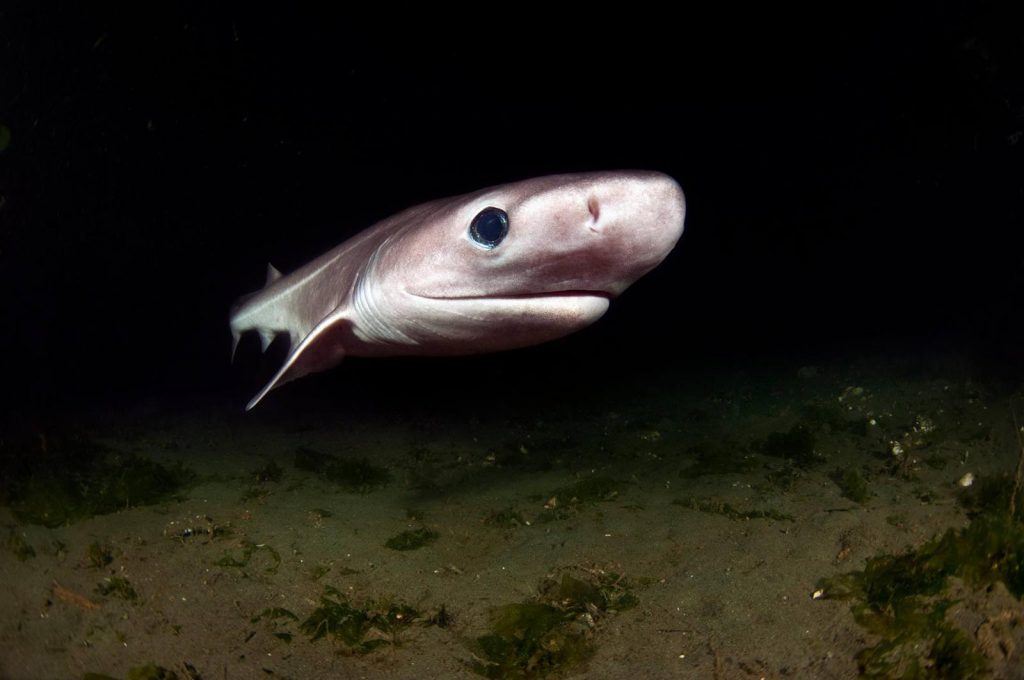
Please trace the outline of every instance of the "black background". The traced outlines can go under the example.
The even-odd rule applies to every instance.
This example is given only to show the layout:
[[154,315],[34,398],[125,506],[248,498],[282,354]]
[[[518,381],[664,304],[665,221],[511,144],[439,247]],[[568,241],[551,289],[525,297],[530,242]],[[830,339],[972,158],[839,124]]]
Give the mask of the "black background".
[[687,232],[668,261],[615,302],[609,315],[584,333],[539,348],[485,358],[353,361],[319,381],[337,391],[380,382],[430,398],[431,382],[487,380],[526,370],[547,380],[595,378],[683,361],[801,359],[846,352],[964,350],[986,371],[1015,376],[1021,347],[1024,190],[1024,16],[1010,5],[978,2],[790,5],[645,8],[514,4],[444,14],[391,6],[371,17],[328,3],[23,3],[0,7],[0,120],[12,133],[0,160],[0,309],[6,401],[46,409],[162,395],[185,397],[227,390],[242,401],[264,375],[247,343],[240,368],[230,369],[227,309],[235,297],[260,287],[267,260],[287,272],[383,217],[418,202],[536,175],[593,169],[650,168],[673,174],[688,194]]

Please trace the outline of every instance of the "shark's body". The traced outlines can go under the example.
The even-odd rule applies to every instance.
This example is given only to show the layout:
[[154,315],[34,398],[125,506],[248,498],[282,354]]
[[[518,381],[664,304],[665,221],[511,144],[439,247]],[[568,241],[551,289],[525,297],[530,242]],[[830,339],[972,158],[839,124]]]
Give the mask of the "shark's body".
[[235,344],[243,332],[258,331],[265,349],[276,335],[289,335],[291,351],[280,370],[246,407],[250,409],[272,389],[292,379],[337,365],[345,356],[450,355],[481,353],[538,344],[584,328],[604,314],[611,299],[663,260],[682,234],[685,209],[684,195],[675,180],[658,172],[590,172],[544,177],[499,186],[410,208],[378,223],[286,276],[269,267],[266,287],[241,299],[232,310],[230,324]]

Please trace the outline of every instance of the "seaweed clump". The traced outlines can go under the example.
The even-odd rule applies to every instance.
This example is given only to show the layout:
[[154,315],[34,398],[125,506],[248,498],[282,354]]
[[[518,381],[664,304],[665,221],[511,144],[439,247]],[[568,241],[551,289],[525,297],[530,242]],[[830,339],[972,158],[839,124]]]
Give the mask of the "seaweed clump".
[[113,560],[113,556],[111,548],[98,542],[93,542],[88,546],[87,553],[87,558],[91,567],[97,569],[102,568],[110,564]]
[[35,550],[32,546],[16,528],[12,526],[9,529],[6,545],[9,551],[20,561],[25,561],[36,556]]
[[728,503],[707,499],[703,500],[692,497],[686,497],[673,500],[672,504],[677,505],[701,512],[721,515],[733,520],[769,519],[783,521],[796,521],[793,516],[773,509],[759,510],[749,510],[741,511]]
[[492,511],[485,517],[484,522],[487,525],[505,529],[514,529],[527,524],[522,514],[513,508],[509,507],[498,511]]
[[958,496],[958,502],[970,517],[1003,512],[1011,506],[1014,510],[1014,519],[1024,522],[1024,492],[1009,475],[1004,474],[985,478],[962,490]]
[[404,531],[388,539],[385,543],[385,547],[393,550],[404,551],[415,550],[435,542],[440,536],[439,532],[422,527],[416,529]]
[[854,502],[862,504],[867,501],[869,494],[866,481],[859,471],[853,468],[847,468],[843,469],[836,469],[829,476],[839,488],[842,496]]
[[350,460],[324,453],[305,447],[300,447],[296,450],[294,463],[296,468],[316,473],[320,475],[349,492],[366,494],[386,486],[392,479],[390,472],[384,468],[370,464],[367,460]]
[[729,442],[721,442],[709,441],[690,447],[685,453],[696,456],[696,461],[680,471],[679,476],[686,479],[691,479],[706,475],[748,473],[755,468],[755,461],[743,453],[736,444]]
[[755,448],[765,455],[784,459],[790,461],[798,467],[805,469],[812,467],[824,460],[814,452],[815,438],[812,432],[806,426],[798,424],[785,433],[779,432],[772,432],[765,440],[755,444]]
[[579,669],[593,654],[593,633],[602,618],[637,605],[638,600],[627,583],[619,574],[596,572],[583,579],[564,573],[560,579],[549,578],[542,581],[536,600],[502,606],[492,611],[491,632],[477,638],[472,646],[477,660],[468,664],[475,673],[491,679],[534,678],[568,673]]
[[[134,667],[129,670],[125,680],[178,680],[179,676],[173,671],[151,663],[144,666]],[[82,676],[82,680],[116,680],[118,679],[108,675],[87,672]],[[191,677],[198,677],[198,674],[193,674],[190,669]],[[191,664],[185,664],[187,668],[191,669]]]
[[96,592],[103,596],[113,596],[131,602],[136,602],[139,598],[138,594],[126,578],[114,576],[106,579],[96,587]]
[[365,654],[385,645],[399,645],[399,634],[410,627],[419,617],[419,613],[408,605],[392,603],[378,604],[371,603],[361,608],[353,605],[338,588],[327,586],[320,600],[320,605],[300,626],[300,631],[314,641],[328,636],[344,645],[345,651],[352,654]]
[[948,593],[948,580],[954,576],[976,591],[1001,581],[1012,595],[1019,599],[1024,595],[1024,524],[1004,515],[979,515],[965,529],[951,530],[914,551],[899,555],[882,555],[869,559],[863,570],[820,581],[816,597],[853,600],[852,611],[857,623],[881,639],[875,644],[859,652],[856,657],[862,676],[870,678],[977,678],[988,674],[988,659],[969,635],[949,621],[946,612],[955,602]]
[[580,480],[572,484],[557,488],[551,492],[542,512],[536,519],[541,522],[565,519],[577,513],[584,507],[598,503],[612,501],[619,497],[625,487],[625,483],[606,476],[592,476]]
[[134,454],[119,451],[89,439],[56,436],[41,439],[42,443],[32,446],[9,443],[3,448],[0,458],[0,503],[7,504],[20,521],[52,528],[97,515],[113,513],[134,506],[149,505],[175,499],[182,490],[195,479],[195,474],[180,465],[165,466]]
[[[276,573],[281,565],[281,558],[279,553],[272,547],[267,544],[256,544],[249,541],[242,541],[242,555],[237,558],[227,553],[221,558],[213,563],[218,566],[242,569],[245,576],[245,570],[253,566],[261,566],[266,573]],[[258,559],[254,565],[254,558],[265,555],[267,559]]]
[[251,618],[250,622],[254,624],[263,621],[270,631],[271,635],[287,643],[291,642],[293,638],[293,634],[287,631],[279,630],[280,626],[299,621],[298,616],[289,610],[284,608],[276,607],[266,609]]
[[267,482],[281,482],[284,470],[275,461],[271,460],[264,467],[257,469],[254,473],[255,480],[259,485]]

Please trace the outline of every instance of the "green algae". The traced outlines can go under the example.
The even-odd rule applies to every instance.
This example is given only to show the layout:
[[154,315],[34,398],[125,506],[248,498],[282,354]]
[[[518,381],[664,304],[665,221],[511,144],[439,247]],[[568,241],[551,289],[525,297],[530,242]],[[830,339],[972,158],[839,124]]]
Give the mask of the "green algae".
[[284,608],[276,607],[265,609],[261,612],[250,619],[250,623],[264,622],[271,635],[289,644],[293,639],[294,635],[288,631],[279,629],[283,626],[299,621],[299,617],[289,610]]
[[550,496],[558,498],[560,502],[573,506],[587,505],[614,500],[623,492],[627,483],[604,476],[594,476],[582,479],[572,484],[557,488],[551,492]]
[[861,437],[867,436],[869,429],[868,419],[858,414],[853,417],[836,403],[830,402],[812,402],[804,405],[802,409],[803,418],[807,423],[819,427],[827,427],[832,433],[846,433]]
[[87,549],[87,559],[91,568],[99,569],[109,565],[113,560],[113,556],[111,548],[98,542],[92,542]]
[[110,596],[119,598],[129,602],[137,602],[139,598],[138,594],[127,579],[122,577],[114,576],[106,579],[96,587],[96,592],[103,596]]
[[300,447],[296,450],[294,463],[296,468],[315,473],[334,483],[346,491],[354,493],[367,494],[385,486],[393,479],[390,472],[384,468],[373,465],[364,459],[358,460],[351,460],[316,451],[306,447]]
[[[991,515],[1008,512],[1011,505],[1011,497],[1014,493],[1015,488],[1015,480],[1007,474],[1002,474],[980,479],[959,493],[957,499],[970,518],[985,514]],[[1020,521],[1024,521],[1024,488],[1018,488],[1014,505],[1015,511],[1014,518]]]
[[267,486],[268,483],[273,484],[279,483],[283,476],[284,471],[275,461],[271,461],[251,474],[255,483],[243,492],[239,500],[243,503],[253,501],[259,502],[271,495],[272,489]]
[[313,641],[328,637],[342,644],[345,651],[354,654],[366,654],[382,646],[399,644],[399,636],[419,618],[419,613],[410,606],[399,603],[368,603],[362,607],[354,606],[339,589],[327,586],[320,600],[320,604],[298,628]]
[[515,468],[525,472],[544,472],[553,469],[556,458],[553,454],[573,449],[577,444],[570,439],[540,438],[529,442],[529,446],[519,442],[509,442],[499,447],[495,453],[495,465],[504,468]]
[[695,497],[684,497],[672,500],[672,504],[701,512],[720,515],[735,520],[768,519],[783,521],[796,521],[793,516],[773,509],[759,510],[739,510],[730,504],[725,502],[708,499],[699,499]]
[[471,646],[478,660],[467,664],[473,671],[485,677],[502,680],[516,678],[528,679],[564,675],[578,671],[594,653],[594,631],[600,619],[637,605],[638,601],[627,581],[615,573],[591,573],[581,579],[564,572],[560,579],[549,578],[542,581],[535,600],[501,606],[492,611],[489,632],[477,638]]
[[442,603],[438,608],[428,614],[425,621],[426,625],[435,626],[444,629],[449,628],[455,621],[454,617],[448,609],[446,605]]
[[787,432],[772,432],[765,440],[755,443],[754,448],[766,456],[777,457],[790,461],[799,468],[807,469],[824,461],[815,451],[815,437],[809,428],[802,424],[797,424]]
[[602,502],[609,502],[618,498],[625,490],[628,483],[605,476],[597,475],[582,479],[574,483],[557,488],[549,493],[544,508],[533,520],[538,523],[543,523],[567,519],[574,516],[586,507]]
[[270,482],[275,483],[280,482],[283,476],[284,470],[275,461],[271,460],[265,465],[254,472],[255,481],[259,484]]
[[867,501],[869,494],[866,481],[857,469],[853,468],[835,469],[829,476],[832,480],[839,488],[842,496],[854,502],[862,504]]
[[484,524],[504,529],[514,529],[526,525],[526,521],[521,513],[510,507],[497,511],[492,511],[484,518]]
[[130,669],[125,680],[177,680],[178,676],[175,672],[156,665],[151,663],[143,666]]
[[12,526],[9,530],[6,542],[7,549],[20,561],[26,561],[36,556],[36,551],[16,528]]
[[262,567],[263,572],[276,573],[280,567],[281,561],[280,554],[273,548],[266,544],[256,544],[249,541],[242,541],[242,554],[238,558],[228,553],[213,563],[217,566],[244,569],[248,568],[252,565]]
[[748,473],[755,469],[756,463],[734,442],[707,441],[691,447],[685,453],[696,457],[696,461],[678,473],[681,478],[690,479],[708,475]]
[[786,462],[784,466],[778,469],[771,469],[765,476],[766,481],[773,487],[784,493],[792,490],[798,480],[803,475],[802,471],[790,462]]
[[817,586],[821,597],[852,601],[851,609],[856,622],[881,640],[858,653],[857,660],[863,677],[912,679],[923,678],[967,678],[986,677],[988,665],[984,655],[964,632],[948,621],[945,613],[954,602],[949,594],[949,580],[955,577],[977,591],[1001,581],[1016,598],[1024,597],[1024,523],[1007,517],[1005,509],[999,514],[977,515],[967,528],[948,531],[916,550],[899,555],[880,555],[869,559],[863,570],[821,580]]
[[0,463],[0,502],[10,506],[14,514],[20,521],[52,528],[75,522],[92,516],[117,512],[131,507],[155,504],[178,499],[182,491],[195,480],[196,475],[179,464],[165,466],[132,453],[125,453],[86,438],[52,436],[42,448],[12,445],[5,448]]
[[535,678],[569,671],[585,662],[593,654],[593,647],[581,629],[574,625],[576,615],[551,605],[540,603],[521,603],[502,606],[492,615],[491,632],[476,639],[476,646],[483,661],[476,662],[470,666],[476,673],[489,678]]
[[308,637],[311,643],[326,638],[338,644],[342,654],[359,655],[367,654],[385,646],[401,645],[401,635],[414,625],[448,627],[454,619],[443,604],[437,609],[424,614],[404,603],[385,600],[367,600],[358,605],[339,589],[332,586],[325,586],[317,607],[303,620],[289,609],[278,607],[264,609],[251,617],[250,623],[264,625],[271,635],[287,643],[293,642],[295,632],[293,626],[297,626],[297,632]]
[[441,536],[438,532],[422,527],[415,529],[404,531],[388,539],[384,545],[388,548],[399,551],[406,551],[418,549],[435,542]]
[[[134,667],[129,670],[125,680],[178,680],[179,676],[175,672],[151,663],[144,666]],[[82,675],[82,680],[119,680],[109,675],[88,672]],[[191,674],[190,670],[190,677],[198,678],[198,674]],[[191,668],[189,664],[185,664],[187,668]]]

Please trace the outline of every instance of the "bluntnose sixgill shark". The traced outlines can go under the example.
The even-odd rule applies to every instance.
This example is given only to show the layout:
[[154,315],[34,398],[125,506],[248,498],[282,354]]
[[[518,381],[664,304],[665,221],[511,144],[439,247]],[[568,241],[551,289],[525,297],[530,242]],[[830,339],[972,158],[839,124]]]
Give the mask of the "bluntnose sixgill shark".
[[239,300],[231,311],[230,325],[235,345],[244,331],[258,331],[264,350],[278,334],[290,338],[290,352],[279,371],[246,406],[249,410],[274,388],[296,378],[337,365],[345,356],[458,355],[496,351],[538,344],[577,331],[602,317],[612,299],[665,258],[682,234],[685,210],[683,191],[671,177],[657,172],[621,171],[548,176],[498,186],[409,208],[380,222],[284,277],[269,264],[266,287]]

